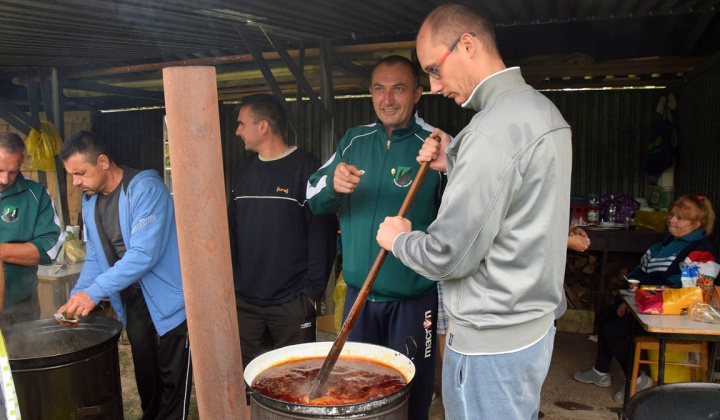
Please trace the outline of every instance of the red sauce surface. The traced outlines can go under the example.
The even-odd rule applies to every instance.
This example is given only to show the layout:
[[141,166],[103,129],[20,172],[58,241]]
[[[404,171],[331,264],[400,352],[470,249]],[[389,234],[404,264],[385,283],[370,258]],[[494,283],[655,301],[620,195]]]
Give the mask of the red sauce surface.
[[342,405],[370,401],[390,395],[406,386],[406,381],[403,375],[395,369],[386,365],[368,359],[347,357],[341,357],[337,362],[328,379],[327,393],[322,397],[311,401],[307,401],[307,396],[312,386],[313,381],[317,376],[325,358],[308,358],[287,362],[271,367],[257,375],[250,387],[267,397],[291,403],[318,405]]

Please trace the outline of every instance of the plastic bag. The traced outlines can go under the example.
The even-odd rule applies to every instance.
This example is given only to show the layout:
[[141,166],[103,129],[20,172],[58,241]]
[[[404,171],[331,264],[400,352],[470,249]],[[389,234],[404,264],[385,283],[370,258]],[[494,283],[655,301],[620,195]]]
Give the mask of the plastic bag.
[[336,283],[335,289],[333,295],[333,299],[335,303],[335,312],[334,323],[336,331],[340,331],[342,325],[343,319],[343,313],[347,286],[345,282],[344,283],[343,273],[341,272]]
[[683,288],[696,286],[699,274],[699,268],[695,265],[689,265],[681,264],[682,269],[681,274],[681,282]]
[[702,302],[703,297],[702,292],[700,287],[687,287],[689,288],[669,289],[659,293],[655,293],[643,290],[638,290],[635,295],[635,299],[638,306],[638,312],[648,314],[656,314],[679,315],[687,312],[691,305],[695,302]]
[[697,301],[702,302],[702,290],[698,287],[686,287],[688,288],[670,289],[663,292],[663,314],[677,315],[686,313],[692,304]]
[[638,307],[638,312],[646,314],[662,314],[662,293],[651,291],[646,291],[640,288],[635,294],[635,300]]
[[706,303],[700,302],[694,302],[691,306],[689,312],[691,319],[694,321],[709,323],[714,324],[720,324],[720,314],[717,307],[714,307]]
[[63,250],[68,259],[74,263],[80,262],[84,260],[86,256],[86,252],[81,242],[71,233],[66,233],[65,240],[63,246]]
[[41,132],[32,129],[25,142],[29,154],[32,158],[31,165],[31,169],[40,170],[48,172],[56,170],[55,161],[55,157],[59,152],[62,145],[62,140],[53,124],[49,122],[41,122]]

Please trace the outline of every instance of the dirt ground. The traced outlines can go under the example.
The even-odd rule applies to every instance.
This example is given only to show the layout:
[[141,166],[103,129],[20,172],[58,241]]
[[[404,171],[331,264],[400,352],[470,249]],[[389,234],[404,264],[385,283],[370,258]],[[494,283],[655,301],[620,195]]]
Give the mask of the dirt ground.
[[[124,414],[125,420],[139,420],[142,416],[140,401],[134,377],[134,369],[131,354],[130,345],[126,342],[121,341],[118,347],[119,353]],[[190,403],[189,418],[196,420],[200,418],[198,412],[194,388],[193,390]]]
[[[596,343],[588,339],[587,334],[558,332],[549,373],[543,387],[541,405],[546,420],[610,420],[617,419],[621,404],[615,403],[613,397],[623,379],[623,375],[618,365],[614,363],[612,373],[614,385],[609,388],[601,388],[591,385],[579,384],[572,379],[572,372],[589,368],[594,360]],[[141,416],[140,404],[135,385],[129,345],[121,341],[119,347],[125,420],[138,420]],[[441,365],[438,359],[438,371],[436,385],[436,397],[431,406],[430,420],[444,420],[441,390]],[[190,410],[190,419],[200,419],[193,391]]]

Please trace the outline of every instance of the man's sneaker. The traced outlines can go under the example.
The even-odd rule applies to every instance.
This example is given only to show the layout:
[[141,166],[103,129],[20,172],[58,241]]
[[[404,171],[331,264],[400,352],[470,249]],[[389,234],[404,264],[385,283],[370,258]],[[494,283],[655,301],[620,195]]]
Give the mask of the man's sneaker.
[[599,387],[606,388],[612,386],[612,382],[611,377],[609,373],[602,374],[597,372],[593,367],[589,370],[584,372],[575,372],[572,377],[577,381],[583,383],[589,384],[593,384]]
[[[651,387],[654,385],[653,380],[643,372],[641,372],[636,381],[636,393]],[[624,403],[625,385],[624,383],[620,386],[620,390],[614,395],[614,400],[619,403]]]

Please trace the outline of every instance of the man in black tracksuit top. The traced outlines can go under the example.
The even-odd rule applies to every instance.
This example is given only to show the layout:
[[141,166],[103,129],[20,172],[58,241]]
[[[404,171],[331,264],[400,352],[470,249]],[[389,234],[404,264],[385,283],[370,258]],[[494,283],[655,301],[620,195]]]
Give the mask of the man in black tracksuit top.
[[254,358],[268,351],[289,345],[316,341],[316,303],[324,292],[335,255],[337,225],[335,216],[314,216],[306,205],[305,188],[308,178],[319,166],[319,160],[311,154],[285,143],[284,136],[287,119],[281,104],[270,95],[255,95],[244,99],[238,115],[237,135],[243,139],[246,149],[258,153],[244,160],[236,172],[229,204],[229,224],[238,320],[243,363],[244,368]]

